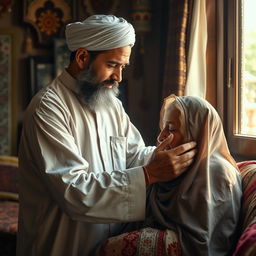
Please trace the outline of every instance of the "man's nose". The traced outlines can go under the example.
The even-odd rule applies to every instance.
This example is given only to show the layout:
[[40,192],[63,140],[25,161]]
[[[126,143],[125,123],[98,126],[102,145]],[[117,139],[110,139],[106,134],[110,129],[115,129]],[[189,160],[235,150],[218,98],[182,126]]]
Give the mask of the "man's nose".
[[121,68],[117,68],[113,73],[111,78],[116,81],[119,82],[123,81],[122,80],[122,72]]

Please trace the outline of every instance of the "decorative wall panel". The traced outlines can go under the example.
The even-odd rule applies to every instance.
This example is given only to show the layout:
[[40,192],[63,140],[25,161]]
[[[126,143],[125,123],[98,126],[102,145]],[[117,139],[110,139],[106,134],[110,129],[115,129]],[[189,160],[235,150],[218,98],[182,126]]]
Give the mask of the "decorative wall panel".
[[16,138],[15,130],[16,125],[15,120],[15,83],[14,60],[14,44],[15,40],[14,37],[15,35],[13,31],[0,29],[0,34],[0,155],[10,155],[14,152],[15,148]]

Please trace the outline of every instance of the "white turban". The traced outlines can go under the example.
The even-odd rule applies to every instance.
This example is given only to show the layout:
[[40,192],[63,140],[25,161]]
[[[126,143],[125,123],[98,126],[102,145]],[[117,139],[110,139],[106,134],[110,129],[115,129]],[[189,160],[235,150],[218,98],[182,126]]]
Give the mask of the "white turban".
[[65,33],[66,35],[66,40],[68,47],[71,51],[75,51],[79,48],[85,48],[90,51],[96,51],[113,49],[130,45],[133,46],[135,42],[135,32],[133,26],[124,19],[123,18],[119,18],[113,15],[93,15],[86,19],[82,22],[78,22],[67,24]]

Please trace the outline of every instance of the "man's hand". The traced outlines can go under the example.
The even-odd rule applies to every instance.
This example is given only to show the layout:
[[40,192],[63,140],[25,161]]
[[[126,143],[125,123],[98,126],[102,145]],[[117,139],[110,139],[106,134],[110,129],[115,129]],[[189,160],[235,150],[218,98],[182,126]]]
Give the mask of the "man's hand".
[[148,165],[144,166],[145,174],[147,177],[147,185],[157,182],[163,182],[171,180],[179,176],[190,166],[193,161],[194,157],[196,153],[196,148],[195,150],[196,142],[189,142],[176,147],[170,149],[170,146],[173,139],[173,135],[171,135],[158,145],[158,146],[155,150],[151,159]]

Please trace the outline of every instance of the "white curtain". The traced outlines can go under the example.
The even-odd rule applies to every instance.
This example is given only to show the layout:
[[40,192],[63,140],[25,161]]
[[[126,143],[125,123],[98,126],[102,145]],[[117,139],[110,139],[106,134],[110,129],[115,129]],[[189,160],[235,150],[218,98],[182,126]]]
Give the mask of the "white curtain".
[[185,95],[196,96],[200,97],[205,98],[206,94],[206,58],[207,36],[207,24],[206,5],[205,0],[195,0],[194,3],[190,36],[190,40],[188,53],[187,74],[187,80],[185,90]]

